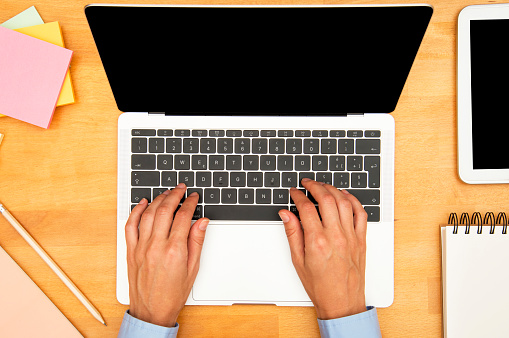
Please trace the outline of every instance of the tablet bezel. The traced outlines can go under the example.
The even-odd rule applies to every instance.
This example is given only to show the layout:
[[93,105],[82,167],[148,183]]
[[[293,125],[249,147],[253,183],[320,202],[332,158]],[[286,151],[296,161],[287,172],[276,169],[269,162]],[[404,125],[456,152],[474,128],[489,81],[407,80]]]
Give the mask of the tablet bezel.
[[471,83],[470,22],[476,20],[509,19],[509,4],[491,4],[487,5],[477,5],[465,7],[460,13],[458,17],[458,38],[457,61],[457,89],[458,161],[459,176],[463,182],[471,184],[482,184],[509,183],[509,169],[473,169],[472,119]]

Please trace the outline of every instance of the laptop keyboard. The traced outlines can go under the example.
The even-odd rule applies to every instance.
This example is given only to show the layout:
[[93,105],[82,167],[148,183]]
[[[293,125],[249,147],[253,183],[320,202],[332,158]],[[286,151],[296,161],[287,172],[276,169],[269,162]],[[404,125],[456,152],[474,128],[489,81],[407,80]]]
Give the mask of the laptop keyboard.
[[234,220],[279,221],[278,211],[285,208],[299,215],[289,195],[289,187],[299,187],[312,201],[316,202],[300,183],[301,179],[306,177],[330,184],[340,189],[346,189],[360,200],[368,214],[368,222],[380,221],[380,130],[227,130],[155,129],[132,129],[131,134],[131,209],[144,197],[150,201],[166,190],[182,182],[188,187],[187,194],[197,191],[200,197],[193,219],[207,217],[212,220]]

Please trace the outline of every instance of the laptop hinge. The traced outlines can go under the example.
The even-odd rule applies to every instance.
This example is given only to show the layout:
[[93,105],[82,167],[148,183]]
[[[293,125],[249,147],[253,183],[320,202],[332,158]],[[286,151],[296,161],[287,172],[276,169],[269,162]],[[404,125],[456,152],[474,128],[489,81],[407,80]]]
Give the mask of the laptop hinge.
[[365,114],[363,113],[348,113],[345,115],[350,116],[361,116]]
[[148,112],[149,115],[166,115],[166,113],[164,112]]

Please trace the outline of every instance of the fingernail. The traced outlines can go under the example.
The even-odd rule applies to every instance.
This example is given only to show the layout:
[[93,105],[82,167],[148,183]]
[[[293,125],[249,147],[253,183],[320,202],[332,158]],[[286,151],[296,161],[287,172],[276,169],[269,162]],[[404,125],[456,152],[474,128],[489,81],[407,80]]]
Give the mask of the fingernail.
[[197,192],[193,192],[187,197],[198,196],[198,193]]
[[168,189],[168,190],[165,191],[161,194],[167,195],[172,191]]
[[301,182],[302,181],[303,182],[307,182],[312,180],[308,178],[302,178]]
[[203,231],[206,230],[207,227],[209,223],[209,221],[210,220],[206,219],[202,221],[199,226],[199,229]]
[[323,186],[324,184],[325,186],[325,182],[318,182],[319,184]]
[[350,194],[347,190],[343,189],[344,190],[340,190],[345,194]]
[[290,218],[289,220],[288,214],[287,216],[286,213],[283,212],[279,212],[278,214],[282,221],[285,223],[289,222]]
[[149,201],[145,198],[142,198],[140,202],[138,203],[141,204],[142,204],[142,205],[147,203]]
[[186,187],[187,186],[183,183],[179,183],[176,187],[177,188],[181,188],[182,189]]

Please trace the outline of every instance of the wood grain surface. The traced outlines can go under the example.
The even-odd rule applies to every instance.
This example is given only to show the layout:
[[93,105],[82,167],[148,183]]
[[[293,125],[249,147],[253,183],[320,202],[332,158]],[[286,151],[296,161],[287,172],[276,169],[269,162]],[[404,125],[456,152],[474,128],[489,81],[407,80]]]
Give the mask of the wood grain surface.
[[[86,337],[116,337],[126,307],[117,302],[115,294],[116,246],[116,194],[117,122],[119,114],[84,14],[85,1],[53,0],[0,0],[0,23],[34,4],[45,22],[60,21],[66,46],[75,52],[70,67],[77,100],[75,104],[57,108],[50,128],[46,130],[6,117],[0,119],[0,132],[6,135],[0,147],[0,200],[67,274],[98,309],[107,322],[107,328],[96,321],[58,278],[5,220],[0,217],[0,244],[81,332]],[[508,211],[509,197],[507,185],[467,185],[458,178],[457,167],[456,106],[456,65],[457,15],[467,5],[493,2],[450,1],[428,1],[434,8],[434,13],[397,107],[393,114],[396,124],[395,189],[395,298],[392,307],[377,310],[384,337],[437,337],[441,335],[441,308],[439,224],[446,222],[449,212]],[[312,337],[319,335],[314,308],[259,305],[236,305],[223,307],[201,306],[185,307],[180,316],[180,337],[195,336],[245,337],[258,336]],[[341,2],[299,1],[204,1],[173,2],[182,4],[337,4]],[[408,1],[352,1],[348,4],[404,3]],[[136,0],[136,3],[164,3],[160,1]]]

